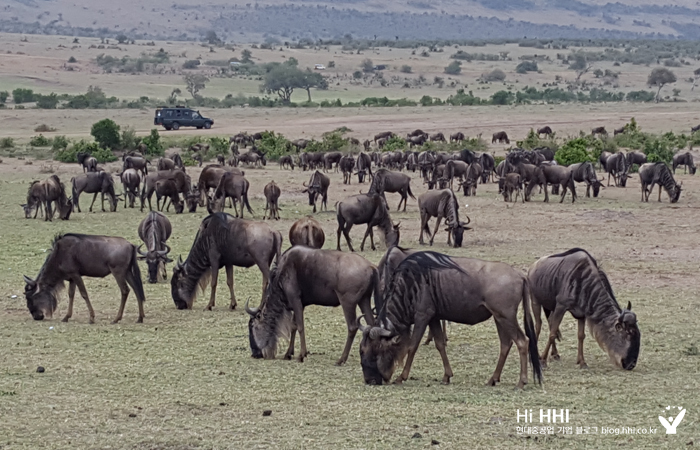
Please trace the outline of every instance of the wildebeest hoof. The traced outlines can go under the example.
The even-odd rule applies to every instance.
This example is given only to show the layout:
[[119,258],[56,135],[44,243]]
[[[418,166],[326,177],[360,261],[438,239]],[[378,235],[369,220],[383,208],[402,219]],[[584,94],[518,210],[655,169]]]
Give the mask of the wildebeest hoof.
[[68,316],[67,316],[63,318],[62,321],[63,322],[65,323],[66,321],[67,323],[70,317]]
[[293,355],[293,353],[289,354],[285,354],[283,358],[285,360],[291,360]]
[[304,362],[304,358],[303,356],[299,356],[297,359],[298,362],[302,363]]
[[403,383],[403,379],[400,377],[399,377],[395,380],[394,380],[393,384],[398,385],[402,385]]
[[558,354],[554,354],[552,355],[551,356],[552,360],[559,361],[560,359],[560,355]]
[[341,366],[345,365],[346,360],[339,360],[334,364],[337,366]]
[[496,385],[499,380],[496,380],[492,378],[488,380],[486,384],[488,386],[496,386]]
[[209,305],[205,307],[204,310],[205,311],[212,311],[212,307],[213,306]]
[[234,304],[230,304],[229,307],[230,310],[234,310],[236,309],[237,303],[232,303]]
[[450,378],[445,376],[445,377],[442,378],[441,384],[445,385],[449,385],[450,383]]
[[582,363],[580,363],[580,369],[587,369],[589,368],[587,364],[584,362]]
[[140,317],[138,318],[136,323],[143,323],[143,317]]

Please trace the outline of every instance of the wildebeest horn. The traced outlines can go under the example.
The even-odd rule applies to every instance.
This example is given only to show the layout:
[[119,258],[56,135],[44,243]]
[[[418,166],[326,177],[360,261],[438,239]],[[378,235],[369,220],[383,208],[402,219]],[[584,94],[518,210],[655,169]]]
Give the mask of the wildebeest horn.
[[248,298],[246,301],[244,308],[247,313],[251,316],[253,317],[257,315],[259,311],[259,308],[250,308],[249,306],[249,302],[251,298],[252,297],[248,297]]
[[147,257],[147,253],[144,253],[141,249],[141,248],[143,245],[142,243],[137,249],[138,254],[145,257],[146,255]]
[[359,330],[363,333],[372,327],[365,325],[363,325],[361,321],[364,316],[365,315],[361,315],[357,320],[357,324],[359,328]]
[[631,311],[631,303],[629,300],[628,303],[627,310]]
[[24,280],[26,284],[34,284],[35,282],[35,281],[25,275],[23,275]]
[[305,182],[302,183],[304,187],[308,187],[307,183]]
[[470,224],[471,221],[469,216],[466,216],[467,220],[467,222],[465,223],[462,222],[461,224],[462,226],[466,226],[466,225]]
[[371,327],[369,331],[369,338],[373,340],[378,338],[381,337],[390,337],[392,336],[392,332],[384,328],[376,327]]

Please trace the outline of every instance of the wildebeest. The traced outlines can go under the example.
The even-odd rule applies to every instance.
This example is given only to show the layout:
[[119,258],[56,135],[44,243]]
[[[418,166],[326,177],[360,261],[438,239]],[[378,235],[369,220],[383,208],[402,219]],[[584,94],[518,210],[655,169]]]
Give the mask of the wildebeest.
[[572,170],[573,181],[578,182],[582,182],[586,184],[586,197],[590,197],[590,190],[593,189],[593,197],[598,197],[600,189],[603,186],[602,181],[598,179],[594,168],[590,162],[586,161],[587,162],[573,164],[568,167]]
[[616,187],[625,187],[628,176],[629,167],[627,163],[626,155],[622,152],[618,152],[611,155],[609,155],[605,161],[605,169],[608,173],[608,180],[607,185],[610,186],[610,177],[612,176]]
[[[171,203],[174,207],[177,214],[181,214],[184,209],[184,204],[180,198],[175,180],[172,179],[156,180],[155,190],[157,202],[157,208],[159,212],[165,207],[168,212]],[[160,204],[161,199],[163,199],[163,205]]]
[[224,166],[226,162],[225,158],[223,154],[218,154],[216,158],[218,164]]
[[340,245],[341,233],[345,236],[346,242],[350,250],[354,252],[349,234],[353,225],[363,224],[367,224],[367,228],[362,241],[360,250],[364,252],[364,244],[368,235],[370,237],[371,250],[376,250],[373,239],[373,227],[378,226],[385,236],[387,248],[398,244],[399,240],[399,224],[394,225],[391,220],[388,207],[384,198],[378,194],[359,194],[347,198],[339,202],[336,207],[338,224],[337,235],[337,250],[341,250]]
[[450,142],[460,142],[464,140],[466,138],[465,137],[464,133],[460,132],[457,132],[450,135]]
[[663,162],[658,162],[654,163],[649,163],[642,165],[639,169],[639,174],[642,191],[642,201],[647,201],[655,185],[659,184],[659,190],[658,201],[661,201],[661,186],[665,189],[669,197],[671,203],[676,203],[679,199],[681,192],[681,184],[676,183],[667,165]]
[[526,185],[525,198],[526,201],[530,201],[530,193],[535,186],[546,187],[546,183],[547,183],[542,170],[538,170],[539,167],[525,162],[522,156],[516,152],[512,152],[507,155],[504,167],[505,173],[517,172],[521,177],[521,181]]
[[358,156],[356,164],[357,174],[359,183],[364,183],[365,177],[368,173],[371,178],[373,176],[371,168],[371,159],[369,155],[363,152],[361,152]]
[[698,126],[691,127],[691,134],[696,132],[700,130],[700,125],[696,125]]
[[385,146],[388,141],[388,138],[381,138],[376,141],[376,144],[379,149],[381,149]]
[[293,159],[291,155],[286,155],[279,158],[278,163],[280,167],[280,169],[284,169],[288,167],[292,170],[294,170],[294,163]]
[[626,154],[627,162],[627,167],[631,168],[633,164],[640,166],[647,162],[647,155],[639,151],[632,151]]
[[343,175],[343,184],[351,184],[351,179],[353,174],[353,170],[355,165],[355,158],[351,155],[347,155],[342,157],[338,165]]
[[407,141],[410,147],[417,146],[421,146],[427,141],[428,137],[428,135],[424,134],[421,135],[413,136],[408,137]]
[[21,206],[24,208],[25,218],[31,218],[31,211],[36,208],[34,219],[38,215],[39,209],[43,208],[44,216],[44,221],[52,221],[54,213],[51,203],[55,203],[56,209],[59,213],[59,217],[63,220],[68,220],[73,209],[73,204],[72,199],[66,196],[65,187],[56,174],[42,181],[35,181],[30,185],[27,195],[27,203]]
[[133,209],[136,198],[140,196],[140,186],[141,178],[138,172],[134,169],[128,169],[120,174],[120,178],[124,191],[124,207],[127,208],[127,199],[130,207]]
[[367,139],[363,141],[363,147],[365,151],[370,151],[371,141]]
[[427,133],[420,129],[417,129],[407,134],[407,137],[413,137],[417,136],[426,135]]
[[139,254],[139,259],[145,260],[148,268],[148,279],[149,283],[157,283],[158,281],[167,279],[167,272],[164,264],[172,261],[168,256],[170,249],[166,243],[170,236],[172,231],[172,227],[168,218],[160,212],[152,211],[147,214],[138,227],[138,233],[146,248],[146,252],[141,251],[141,245],[137,250]]
[[604,126],[600,126],[602,127],[597,127],[592,129],[592,133],[591,133],[593,136],[598,135],[602,135],[607,136],[608,134]]
[[117,208],[117,198],[114,187],[114,183],[111,173],[103,172],[91,172],[72,178],[72,197],[73,205],[80,213],[79,197],[82,192],[95,194],[89,209],[90,213],[98,194],[101,194],[101,203],[103,213],[104,211],[104,198],[106,193],[110,207],[110,211],[115,212]]
[[306,139],[298,139],[291,142],[291,146],[295,148],[297,153],[306,148],[308,145],[310,141]]
[[688,170],[692,176],[696,173],[696,167],[694,164],[692,153],[688,152],[678,153],[673,156],[672,165],[673,172],[675,175],[675,171],[678,166],[684,166],[684,175]]
[[238,163],[244,163],[248,165],[260,166],[261,165],[266,167],[267,161],[264,155],[260,155],[251,151],[241,154],[238,158]]
[[35,281],[24,275],[26,304],[34,320],[42,320],[46,317],[50,318],[57,309],[59,292],[64,288],[64,282],[69,281],[69,301],[68,310],[62,321],[67,322],[73,314],[73,303],[76,287],[86,302],[90,318],[90,323],[94,323],[95,315],[86,290],[82,277],[103,278],[112,273],[121,291],[121,304],[116,317],[112,323],[121,321],[129,291],[129,285],[134,291],[139,309],[138,323],[142,323],[144,316],[143,305],[145,298],[140,272],[137,261],[137,248],[121,237],[115,237],[74,234],[59,234],[53,240],[51,250]]
[[319,196],[321,197],[321,208],[327,210],[328,188],[330,184],[330,178],[317,170],[312,174],[308,184],[303,184],[305,188],[302,192],[304,193],[308,193],[309,197],[309,205],[313,205],[313,212],[317,212],[316,203]]
[[396,135],[390,131],[386,131],[388,132],[383,132],[379,133],[374,136],[374,142],[378,144],[378,141],[382,139],[386,140]]
[[615,129],[614,130],[614,136],[616,136],[619,134],[624,134],[626,130],[626,126],[622,126],[622,127]]
[[159,159],[157,166],[157,170],[172,170],[176,167],[175,162],[172,158],[163,157]]
[[191,309],[199,288],[204,290],[211,281],[211,298],[205,310],[210,310],[215,304],[215,297],[219,271],[223,266],[226,270],[227,282],[231,296],[230,309],[234,309],[237,304],[234,291],[234,266],[247,268],[257,265],[263,276],[263,294],[267,287],[270,273],[269,269],[273,259],[281,254],[282,235],[265,223],[255,222],[237,218],[225,213],[215,213],[207,217],[202,221],[187,259],[183,263],[180,257],[174,268],[171,280],[171,294],[177,309]]
[[223,212],[226,198],[230,198],[235,212],[235,217],[239,217],[237,205],[239,202],[241,205],[240,217],[244,218],[244,207],[253,215],[248,199],[248,194],[250,183],[244,176],[236,173],[226,172],[221,178],[218,185],[215,190],[213,196],[213,204],[210,206],[211,212]]
[[78,164],[80,164],[83,169],[84,173],[86,172],[97,172],[97,159],[91,156],[87,153],[79,152],[76,156]]
[[211,189],[217,189],[224,174],[229,172],[234,174],[245,175],[245,172],[237,168],[226,168],[219,165],[207,165],[201,172],[197,185],[197,190],[200,195],[199,202],[199,206],[204,206],[206,203],[207,195]]
[[[542,173],[546,182],[544,186],[545,196],[545,202],[549,202],[549,198],[547,190],[547,184],[551,184],[554,186],[560,186],[562,190],[560,201],[562,203],[568,190],[571,190],[572,202],[573,204],[577,197],[572,170],[568,167],[557,165],[543,165],[536,168],[536,170]],[[529,183],[526,192],[526,198],[529,198],[535,183]]]
[[504,131],[499,131],[501,132],[497,132],[492,135],[492,143],[497,143],[495,142],[501,143],[510,144],[510,141],[506,132]]
[[[503,196],[505,201],[517,202],[518,194],[521,198],[521,200],[524,204],[523,185],[520,174],[516,173],[509,173],[504,177],[499,180],[499,191]],[[513,199],[513,193],[515,193],[515,197]]]
[[270,219],[279,220],[279,208],[278,201],[281,194],[281,190],[273,180],[264,187],[264,195],[266,199],[266,205],[263,220],[266,218],[266,214],[268,214]]
[[478,161],[482,169],[481,176],[481,182],[485,184],[488,182],[493,175],[495,167],[495,158],[490,154],[485,152],[479,155]]
[[451,190],[453,187],[454,178],[458,178],[463,181],[466,177],[469,165],[463,161],[459,160],[449,160],[445,165],[443,176],[448,181],[448,185]]
[[[392,274],[387,290],[381,294],[383,306],[374,325],[362,326],[363,337],[359,348],[364,379],[367,384],[380,384],[389,382],[399,362],[407,357],[402,372],[394,382],[400,384],[408,379],[412,363],[426,328],[430,328],[443,362],[444,370],[443,383],[448,384],[453,375],[445,349],[445,339],[439,320],[444,320],[471,325],[483,322],[493,316],[501,343],[499,359],[495,371],[487,383],[492,386],[498,383],[508,353],[514,342],[520,354],[520,374],[517,387],[522,389],[527,382],[528,354],[533,368],[533,376],[541,383],[542,374],[531,313],[527,278],[508,264],[468,258],[453,258],[434,252],[419,252],[410,255],[402,261]],[[525,334],[517,324],[517,314],[519,305],[523,305]]]
[[126,170],[132,168],[143,173],[144,176],[148,175],[148,167],[147,167],[150,163],[150,161],[142,157],[129,156],[125,156],[123,160],[123,170]]
[[[479,178],[482,176],[483,170],[482,166],[479,163],[475,162],[469,165],[464,176],[464,180],[459,184],[458,189],[463,188],[464,196],[475,196],[477,188]],[[463,163],[462,160],[458,162]]]
[[338,165],[340,161],[343,156],[341,152],[328,152],[323,155],[324,170],[327,171],[333,169],[333,165],[335,164],[335,172],[337,173],[339,168]]
[[311,216],[306,216],[306,217],[299,219],[292,224],[289,233],[289,239],[292,246],[299,245],[304,245],[310,247],[319,249],[322,248],[325,242],[325,235],[321,224]]
[[[432,245],[442,220],[444,218],[447,226],[448,238],[447,244],[456,247],[461,247],[462,245],[464,231],[471,229],[467,226],[470,222],[469,216],[466,223],[460,221],[458,211],[459,207],[459,203],[453,191],[449,189],[442,190],[433,190],[420,195],[418,199],[418,203],[421,219],[421,229],[419,243],[424,246],[423,234],[426,233],[430,236],[430,240],[429,244]],[[432,217],[436,217],[436,224],[434,232],[431,235],[428,223]]]
[[548,126],[544,126],[544,127],[538,129],[537,131],[538,137],[544,134],[545,136],[549,136],[553,134],[552,128]]
[[427,184],[429,190],[436,189],[447,189],[449,180],[445,176],[446,168],[446,164],[441,164],[433,166],[429,179],[424,181],[424,184]]
[[191,192],[191,181],[189,176],[181,169],[174,169],[176,170],[159,171],[152,173],[145,177],[141,193],[141,211],[143,211],[145,202],[148,201],[149,210],[152,210],[151,198],[156,189],[157,182],[171,179],[175,182],[178,192],[186,196]]
[[430,135],[430,141],[433,141],[446,142],[446,140],[443,133],[441,132],[437,132],[437,133]]
[[378,194],[385,198],[384,192],[395,193],[399,193],[401,197],[397,210],[401,210],[401,205],[403,202],[403,210],[405,212],[408,196],[415,200],[415,199],[410,186],[411,178],[407,175],[402,173],[394,172],[384,169],[378,169],[375,173],[368,192],[370,194]]
[[600,269],[596,260],[586,250],[575,248],[562,253],[541,258],[530,267],[528,277],[536,324],[536,334],[539,338],[541,327],[540,311],[543,307],[549,324],[548,341],[541,359],[545,365],[551,346],[553,358],[558,359],[555,340],[560,337],[560,324],[567,310],[578,322],[578,352],[577,363],[582,369],[587,367],[583,353],[586,323],[601,348],[608,354],[615,365],[626,370],[632,370],[636,365],[640,348],[640,331],[638,327],[636,315],[631,311],[631,304],[624,310],[620,308],[606,274]]
[[309,305],[315,305],[335,307],[342,306],[346,321],[348,332],[345,346],[342,355],[336,364],[341,365],[346,362],[358,329],[356,310],[358,306],[369,323],[374,323],[371,311],[371,297],[374,292],[377,296],[378,276],[377,269],[368,261],[360,256],[332,250],[323,250],[300,246],[289,248],[281,257],[271,273],[270,284],[260,308],[250,309],[247,304],[245,309],[251,317],[249,323],[249,339],[253,357],[271,359],[275,358],[279,336],[288,338],[290,343],[284,358],[291,359],[294,351],[295,334],[298,330],[300,338],[300,351],[298,359],[301,363],[308,354],[306,345],[304,321],[304,308]]
[[599,157],[599,162],[601,169],[602,169],[607,172],[607,167],[606,169],[608,159],[613,153],[606,151],[602,151]]

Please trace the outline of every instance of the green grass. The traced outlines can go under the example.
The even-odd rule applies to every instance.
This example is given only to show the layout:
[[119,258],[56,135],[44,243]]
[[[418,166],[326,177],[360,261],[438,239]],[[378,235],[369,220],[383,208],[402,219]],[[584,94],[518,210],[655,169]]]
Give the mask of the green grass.
[[[620,303],[631,301],[642,331],[642,349],[638,367],[627,373],[616,369],[589,335],[585,349],[589,370],[577,369],[575,323],[569,316],[563,321],[560,362],[549,362],[543,388],[529,383],[523,392],[514,390],[520,365],[512,349],[499,386],[485,387],[498,357],[498,339],[492,319],[474,327],[449,324],[448,353],[455,375],[450,386],[441,386],[442,366],[435,347],[420,347],[408,381],[402,386],[369,387],[363,383],[356,341],[346,366],[335,367],[347,333],[340,309],[307,308],[306,325],[310,356],[305,362],[252,360],[248,344],[247,313],[227,310],[228,298],[222,276],[215,311],[202,312],[209,295],[199,297],[192,311],[176,311],[170,296],[169,284],[146,285],[145,324],[136,324],[136,303],[131,296],[121,325],[108,324],[117,312],[119,292],[112,278],[85,280],[96,311],[96,325],[89,325],[85,303],[78,297],[70,323],[59,322],[66,309],[65,294],[54,319],[35,323],[25,308],[22,275],[37,276],[52,237],[60,231],[118,235],[138,244],[137,226],[144,214],[121,207],[116,213],[75,213],[69,222],[24,220],[19,207],[32,175],[4,172],[0,189],[0,239],[3,257],[0,266],[0,361],[0,448],[125,448],[129,449],[298,448],[428,448],[433,439],[443,448],[508,449],[560,448],[593,449],[622,448],[677,449],[698,438],[699,355],[688,349],[699,342],[696,224],[695,213],[686,207],[699,183],[684,176],[688,197],[681,199],[682,210],[654,203],[639,205],[637,186],[623,190],[608,189],[600,200],[581,200],[577,205],[535,202],[508,208],[495,194],[495,184],[479,188],[479,196],[468,201],[475,230],[465,237],[465,249],[445,249],[443,232],[436,239],[438,251],[505,261],[525,269],[538,256],[578,245],[591,249],[608,271]],[[570,409],[570,426],[656,427],[654,436],[557,435],[534,437],[517,435],[516,409]],[[309,174],[281,172],[275,168],[246,171],[256,195],[272,173],[283,187],[282,220],[272,224],[286,236],[291,220],[310,211],[303,198],[290,189]],[[174,228],[170,244],[174,256],[187,254],[203,214],[168,215]],[[257,269],[236,269],[236,292],[240,303],[250,295],[255,305],[260,297],[261,275]],[[676,436],[666,436],[657,418],[666,405],[682,405],[689,410]],[[402,220],[402,245],[417,246],[417,211],[413,200],[407,213],[394,214],[394,221]],[[318,214],[326,230],[326,248],[334,247],[334,213]],[[329,204],[360,189],[355,185],[345,193],[334,183]],[[257,194],[250,202],[260,218],[262,203]],[[61,178],[66,180],[80,169],[62,167]],[[382,256],[379,251],[365,253],[374,263]],[[362,230],[352,232],[357,244]],[[45,373],[36,373],[37,366],[45,366]],[[81,201],[86,212],[89,195]]]

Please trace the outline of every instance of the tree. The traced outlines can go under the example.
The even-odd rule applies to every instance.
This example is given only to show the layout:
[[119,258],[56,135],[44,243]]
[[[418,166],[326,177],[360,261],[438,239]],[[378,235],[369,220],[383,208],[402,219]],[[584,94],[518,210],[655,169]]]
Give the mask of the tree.
[[191,94],[193,98],[196,98],[199,91],[205,89],[206,84],[209,80],[209,78],[202,74],[188,74],[183,78],[186,84],[186,90]]
[[374,64],[371,59],[367,58],[362,61],[361,66],[362,71],[366,73],[369,73],[374,71]]
[[677,81],[675,74],[670,70],[663,67],[659,67],[652,70],[648,77],[648,84],[650,87],[654,86],[658,87],[656,98],[656,102],[660,101],[659,100],[660,91],[665,84],[673,83]]
[[492,82],[500,82],[505,81],[506,78],[506,74],[500,69],[494,69],[494,70],[488,73],[482,75],[482,79],[485,81]]
[[407,65],[402,65],[400,69],[400,72],[409,74],[412,73],[412,69],[411,66]]
[[492,104],[497,105],[505,105],[512,104],[516,96],[511,92],[502,90],[497,92],[492,95],[491,100]]
[[127,42],[128,42],[129,38],[125,35],[124,34],[120,34],[116,36],[116,39],[119,44],[123,44]]
[[244,49],[241,54],[241,63],[252,63],[251,57],[252,59],[252,53],[250,50],[246,49]]
[[356,79],[360,79],[364,76],[363,75],[362,71],[358,70],[354,72],[353,73],[353,78]]
[[217,45],[221,44],[221,40],[217,35],[215,31],[211,30],[206,33],[205,38],[206,39],[203,39],[211,45]]
[[53,93],[47,95],[37,95],[37,99],[36,107],[42,109],[55,109],[59,102],[57,94]]
[[0,104],[4,104],[9,96],[9,93],[6,91],[0,91]]
[[307,90],[308,99],[308,103],[312,101],[310,91],[311,88],[315,88],[324,90],[328,88],[328,84],[326,78],[320,74],[307,69],[300,78],[300,88]]
[[592,65],[588,63],[587,58],[582,53],[577,53],[573,55],[573,62],[570,63],[569,68],[570,70],[574,70],[577,74],[576,81],[578,83],[582,75],[588,72],[592,67]]
[[171,104],[175,104],[177,99],[177,96],[182,94],[180,93],[182,93],[180,89],[179,88],[175,88],[171,93],[168,99],[168,103]]
[[328,86],[326,79],[321,75],[310,70],[302,71],[293,65],[286,63],[274,67],[266,74],[264,82],[262,86],[263,91],[270,93],[275,93],[279,96],[282,103],[288,104],[291,100],[291,96],[295,88],[306,89],[308,96],[308,101],[311,102],[310,88],[326,89]]
[[516,72],[520,74],[524,74],[532,71],[537,72],[538,70],[538,66],[536,62],[534,61],[523,61],[517,65],[516,68]]
[[691,88],[691,91],[693,91],[696,85],[697,81],[700,77],[700,68],[698,69],[696,69],[693,73],[694,77],[693,78],[693,84]]
[[452,61],[446,68],[445,66],[444,72],[447,74],[453,75],[457,75],[461,73],[461,62],[459,61]]
[[92,125],[91,134],[95,139],[95,140],[102,148],[109,149],[114,149],[119,148],[120,142],[120,127],[112,119],[104,119],[98,122],[97,122]]

